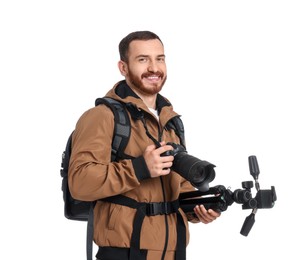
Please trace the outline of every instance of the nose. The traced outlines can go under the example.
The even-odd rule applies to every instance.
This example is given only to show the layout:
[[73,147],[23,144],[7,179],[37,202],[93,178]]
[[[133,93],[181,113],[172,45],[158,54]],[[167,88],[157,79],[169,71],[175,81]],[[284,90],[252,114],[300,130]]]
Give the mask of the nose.
[[151,61],[148,67],[148,71],[153,72],[157,72],[158,70],[158,65],[156,61]]

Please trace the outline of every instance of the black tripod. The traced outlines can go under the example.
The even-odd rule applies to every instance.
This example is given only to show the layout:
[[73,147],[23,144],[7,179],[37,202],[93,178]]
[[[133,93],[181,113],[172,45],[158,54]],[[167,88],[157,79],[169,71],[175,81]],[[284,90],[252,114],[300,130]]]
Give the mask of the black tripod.
[[240,232],[242,235],[247,236],[251,229],[255,221],[255,216],[257,209],[268,208],[272,208],[277,199],[274,186],[271,186],[271,190],[261,190],[258,180],[259,173],[260,173],[256,156],[250,156],[248,157],[250,173],[253,176],[257,192],[255,198],[252,197],[251,189],[254,185],[253,181],[248,181],[242,182],[242,189],[237,189],[233,191],[226,189],[223,185],[219,185],[209,188],[209,190],[204,192],[198,190],[191,192],[181,193],[179,198],[180,206],[184,212],[194,214],[193,208],[197,205],[203,204],[206,209],[213,209],[221,212],[227,210],[228,207],[234,203],[242,204],[242,209],[252,209],[252,213],[246,217]]

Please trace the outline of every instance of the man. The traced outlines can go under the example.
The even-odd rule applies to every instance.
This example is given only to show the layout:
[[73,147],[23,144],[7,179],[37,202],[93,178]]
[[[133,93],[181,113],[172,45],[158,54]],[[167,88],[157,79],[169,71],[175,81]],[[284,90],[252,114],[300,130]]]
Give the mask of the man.
[[[168,99],[159,94],[167,78],[167,73],[163,43],[157,35],[148,31],[138,31],[128,34],[119,44],[120,61],[117,66],[125,79],[117,83],[106,95],[126,104],[131,123],[131,135],[125,151],[127,157],[112,163],[110,158],[114,124],[114,117],[112,112],[108,107],[103,105],[97,106],[85,112],[80,118],[76,126],[73,138],[73,144],[69,170],[69,183],[72,196],[77,199],[89,201],[97,201],[94,211],[94,241],[99,247],[96,259],[121,260],[136,260],[140,259],[155,260],[172,260],[185,259],[185,249],[189,240],[188,221],[208,223],[218,218],[221,214],[212,210],[207,210],[202,206],[196,206],[194,210],[195,214],[187,216],[182,210],[177,207],[179,193],[195,190],[189,182],[171,169],[174,159],[173,155],[161,156],[164,152],[174,149],[168,142],[181,143],[174,130],[166,126],[171,118],[178,116]],[[158,214],[145,212],[142,207],[163,205]],[[123,195],[118,201],[111,196]]]

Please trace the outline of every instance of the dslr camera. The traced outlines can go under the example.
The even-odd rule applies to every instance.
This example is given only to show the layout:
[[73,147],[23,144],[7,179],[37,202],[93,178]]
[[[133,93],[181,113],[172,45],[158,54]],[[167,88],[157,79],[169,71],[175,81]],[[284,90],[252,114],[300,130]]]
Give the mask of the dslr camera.
[[171,142],[166,143],[172,146],[173,150],[166,151],[160,155],[163,156],[174,156],[174,160],[171,169],[178,173],[180,175],[191,183],[195,187],[200,191],[204,192],[209,190],[209,183],[214,180],[215,176],[214,165],[206,161],[197,158],[193,156],[188,154],[184,146]]

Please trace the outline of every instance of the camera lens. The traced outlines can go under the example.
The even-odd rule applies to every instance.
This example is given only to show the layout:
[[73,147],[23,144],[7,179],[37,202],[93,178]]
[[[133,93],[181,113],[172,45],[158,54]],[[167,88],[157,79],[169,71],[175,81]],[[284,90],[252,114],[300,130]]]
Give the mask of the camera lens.
[[201,191],[207,191],[209,188],[209,184],[215,177],[214,165],[206,161],[199,160],[199,159],[184,152],[180,152],[175,155],[173,166],[172,168],[179,174],[186,179],[191,182],[191,184]]

